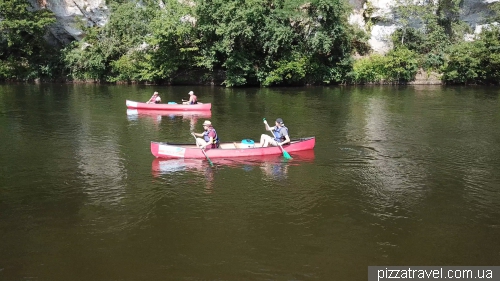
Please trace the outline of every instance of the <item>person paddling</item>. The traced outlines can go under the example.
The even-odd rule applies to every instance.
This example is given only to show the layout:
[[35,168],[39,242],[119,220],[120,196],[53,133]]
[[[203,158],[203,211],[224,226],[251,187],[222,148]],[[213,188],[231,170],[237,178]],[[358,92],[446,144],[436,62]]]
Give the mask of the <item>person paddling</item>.
[[219,146],[219,139],[216,131],[213,127],[211,121],[208,120],[204,121],[203,126],[205,131],[202,133],[196,133],[192,132],[192,135],[196,137],[203,137],[201,138],[196,138],[196,142],[198,146],[202,149],[211,148],[211,149],[220,147]]
[[277,118],[275,123],[276,125],[270,128],[266,120],[264,120],[265,128],[267,131],[271,131],[273,133],[274,137],[274,138],[266,134],[262,134],[261,136],[260,143],[262,147],[267,147],[269,144],[275,146],[281,146],[285,144],[290,143],[290,139],[288,131],[288,129],[284,124],[283,120],[281,118]]
[[188,93],[190,96],[189,100],[185,101],[187,100],[182,99],[183,103],[184,104],[189,105],[196,104],[198,103],[197,98],[197,96],[193,94],[195,93],[192,91],[191,91]]
[[146,102],[147,104],[156,103],[156,104],[161,103],[161,97],[160,97],[158,92],[154,92],[153,96],[149,99],[150,100]]

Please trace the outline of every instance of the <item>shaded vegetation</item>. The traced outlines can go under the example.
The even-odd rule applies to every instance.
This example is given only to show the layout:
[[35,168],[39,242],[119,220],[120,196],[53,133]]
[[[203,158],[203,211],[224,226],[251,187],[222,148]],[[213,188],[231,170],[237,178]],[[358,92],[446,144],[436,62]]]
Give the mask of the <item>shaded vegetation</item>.
[[55,56],[56,52],[54,52],[43,37],[48,26],[56,21],[55,17],[51,11],[44,9],[36,11],[31,11],[31,6],[26,0],[1,0],[0,6],[0,79],[5,80],[15,80],[32,79],[42,77],[50,77],[57,74],[58,67]]

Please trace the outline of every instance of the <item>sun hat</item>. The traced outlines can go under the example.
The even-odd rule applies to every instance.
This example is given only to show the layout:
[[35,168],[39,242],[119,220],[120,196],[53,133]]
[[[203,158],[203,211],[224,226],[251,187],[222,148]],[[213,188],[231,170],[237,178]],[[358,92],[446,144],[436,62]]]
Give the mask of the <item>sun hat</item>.
[[205,120],[203,124],[204,127],[205,125],[208,126],[212,126],[212,124],[209,120]]
[[276,121],[278,124],[283,124],[283,119],[281,118],[277,118]]
[[192,95],[195,93],[192,91],[191,91],[187,94]]

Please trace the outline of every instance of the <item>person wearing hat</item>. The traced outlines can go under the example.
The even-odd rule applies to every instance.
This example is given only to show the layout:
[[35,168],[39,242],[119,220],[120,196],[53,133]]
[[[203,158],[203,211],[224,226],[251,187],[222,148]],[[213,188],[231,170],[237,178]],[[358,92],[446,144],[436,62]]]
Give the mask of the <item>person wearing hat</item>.
[[208,120],[204,121],[203,126],[205,131],[202,133],[194,133],[193,131],[192,135],[196,137],[202,137],[200,138],[196,138],[196,143],[201,149],[212,148],[218,148],[219,146],[219,139],[216,131],[213,127],[211,121]]
[[288,129],[284,124],[283,120],[281,118],[277,118],[275,122],[276,125],[270,128],[266,120],[264,120],[265,128],[267,131],[271,131],[273,133],[274,137],[274,138],[267,134],[262,134],[261,136],[260,143],[262,147],[266,147],[270,145],[276,146],[281,145],[281,146],[285,144],[290,143],[290,139],[288,131]]
[[145,102],[149,104],[154,103],[161,103],[161,97],[160,97],[158,92],[154,92],[153,96],[150,98],[148,102]]
[[198,103],[197,98],[197,96],[193,94],[195,93],[192,91],[191,90],[188,94],[190,95],[189,101],[188,99],[187,101],[183,99],[183,104],[188,104],[186,105],[192,104],[196,104]]

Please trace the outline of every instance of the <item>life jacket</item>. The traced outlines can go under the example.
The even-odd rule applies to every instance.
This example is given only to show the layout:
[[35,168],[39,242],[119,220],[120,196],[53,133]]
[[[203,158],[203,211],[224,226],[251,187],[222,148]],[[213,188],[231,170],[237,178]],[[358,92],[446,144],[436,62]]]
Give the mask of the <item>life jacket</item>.
[[192,97],[194,97],[193,102],[192,100],[190,104],[197,104],[198,103],[197,98],[193,93]]
[[215,138],[214,136],[213,143],[211,144],[211,148],[218,148],[220,142],[216,131],[212,126],[211,128],[204,132],[203,134],[204,140],[208,143],[210,141],[210,137],[208,135],[212,130],[215,134]]
[[275,136],[274,140],[279,142],[283,142],[286,138],[283,132],[285,129],[288,134],[288,128],[284,126],[282,126],[278,128],[273,130],[273,135]]
[[158,96],[153,95],[148,102],[149,103],[155,103],[156,101],[156,99]]

